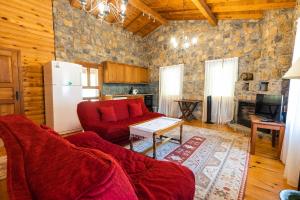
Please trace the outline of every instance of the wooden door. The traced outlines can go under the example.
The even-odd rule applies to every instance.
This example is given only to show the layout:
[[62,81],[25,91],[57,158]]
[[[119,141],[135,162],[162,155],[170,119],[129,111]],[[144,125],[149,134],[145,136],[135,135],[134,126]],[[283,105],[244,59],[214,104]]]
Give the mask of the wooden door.
[[20,96],[20,92],[19,71],[19,63],[20,65],[19,53],[18,51],[5,49],[0,49],[0,115],[14,114],[18,114],[23,112],[22,111]]

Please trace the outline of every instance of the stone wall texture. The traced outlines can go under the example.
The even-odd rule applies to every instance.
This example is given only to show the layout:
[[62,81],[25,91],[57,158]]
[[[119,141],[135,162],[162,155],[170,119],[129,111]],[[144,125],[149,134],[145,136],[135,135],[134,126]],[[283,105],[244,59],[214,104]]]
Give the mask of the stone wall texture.
[[[70,6],[69,0],[53,0],[53,9],[55,38],[55,49],[56,59],[70,62],[79,61],[98,63],[105,61],[111,61],[142,66],[148,66],[148,62],[144,60],[145,45],[143,40],[140,36],[136,36],[120,27],[106,24],[101,24],[94,16],[85,14],[83,11]],[[118,85],[118,91],[115,86],[111,84],[107,84],[104,88],[104,92],[108,92],[114,94],[120,91],[127,91],[128,85]],[[147,91],[148,86],[139,85],[138,89]]]
[[[224,20],[219,22],[217,27],[213,27],[205,21],[179,21],[169,22],[167,26],[162,26],[146,38],[147,44],[147,57],[151,71],[152,89],[154,93],[158,93],[159,67],[179,64],[184,62],[185,66],[183,94],[184,98],[203,99],[204,87],[205,61],[208,60],[224,58],[239,57],[239,75],[245,72],[254,73],[254,80],[248,82],[249,86],[249,92],[242,89],[246,82],[239,80],[236,85],[236,100],[254,100],[257,93],[282,94],[282,82],[281,78],[291,64],[294,41],[294,9],[285,9],[266,12],[263,20]],[[189,48],[186,52],[175,50],[170,43],[171,36],[178,38],[183,35],[183,30],[185,35],[198,38],[198,45]],[[259,86],[261,81],[265,81],[269,82],[269,90],[266,92],[261,91]],[[201,108],[198,108],[198,116],[201,117]],[[223,80],[226,81],[226,76]]]
[[[239,57],[239,75],[245,72],[254,74],[254,80],[248,82],[249,90],[245,90],[245,81],[239,80],[236,85],[236,100],[254,100],[257,93],[281,94],[288,90],[288,81],[282,81],[281,78],[291,64],[294,41],[295,9],[289,9],[266,11],[263,20],[223,20],[214,28],[206,21],[171,21],[166,25],[161,27],[146,37],[142,38],[124,30],[119,27],[103,24],[96,20],[94,16],[88,16],[80,10],[71,7],[68,0],[53,0],[53,6],[55,35],[56,59],[67,61],[82,61],[100,63],[107,60],[143,66],[148,66],[150,70],[151,82],[150,86],[136,86],[142,91],[155,93],[155,105],[158,104],[159,67],[185,63],[183,98],[203,99],[204,87],[204,64],[206,60],[235,57]],[[170,40],[172,36],[179,38],[183,35],[183,30],[185,35],[198,38],[197,45],[189,48],[186,52],[178,51],[171,46]],[[104,93],[117,93],[126,91],[131,85],[104,85]],[[260,91],[259,86],[261,81],[269,82],[269,90],[265,92]],[[201,118],[201,106],[196,113]]]

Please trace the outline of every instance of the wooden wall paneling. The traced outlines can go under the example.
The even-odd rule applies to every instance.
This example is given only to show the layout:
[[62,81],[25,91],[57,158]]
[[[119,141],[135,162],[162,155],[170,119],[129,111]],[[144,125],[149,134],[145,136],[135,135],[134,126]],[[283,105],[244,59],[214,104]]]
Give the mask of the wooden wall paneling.
[[129,26],[130,24],[134,23],[135,19],[139,17],[141,14],[142,16],[142,12],[129,4],[127,6],[127,10],[126,8],[127,11],[125,20],[123,26],[125,28]]
[[146,16],[143,16],[142,13],[127,27],[126,28],[127,30],[134,33],[138,32],[139,30],[147,24],[153,21],[151,20]]
[[160,24],[156,22],[154,23],[149,23],[142,28],[138,33],[137,31],[137,34],[143,37],[144,37],[153,31],[158,27],[160,26]]
[[52,4],[52,0],[35,1],[37,0],[28,0],[24,1],[20,0],[12,0],[8,1],[4,0],[0,0],[0,47],[20,50],[21,56],[23,84],[24,113],[31,119],[38,123],[44,123],[44,102],[42,65],[54,59],[54,36],[53,27]]

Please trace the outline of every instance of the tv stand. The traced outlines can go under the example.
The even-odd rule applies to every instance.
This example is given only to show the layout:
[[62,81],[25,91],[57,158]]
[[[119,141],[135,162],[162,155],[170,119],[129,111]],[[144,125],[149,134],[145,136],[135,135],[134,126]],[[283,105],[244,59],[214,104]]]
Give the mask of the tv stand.
[[275,122],[275,120],[267,118],[263,118],[262,117],[261,122]]

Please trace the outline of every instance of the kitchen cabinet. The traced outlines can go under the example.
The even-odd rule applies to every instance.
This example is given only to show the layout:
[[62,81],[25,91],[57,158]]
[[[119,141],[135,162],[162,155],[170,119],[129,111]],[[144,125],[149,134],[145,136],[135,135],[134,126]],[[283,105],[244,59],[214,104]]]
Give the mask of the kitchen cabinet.
[[117,83],[136,84],[145,84],[149,83],[149,75],[148,68],[131,65],[118,63],[107,61],[103,63],[104,69],[103,80],[104,78],[104,83]]

